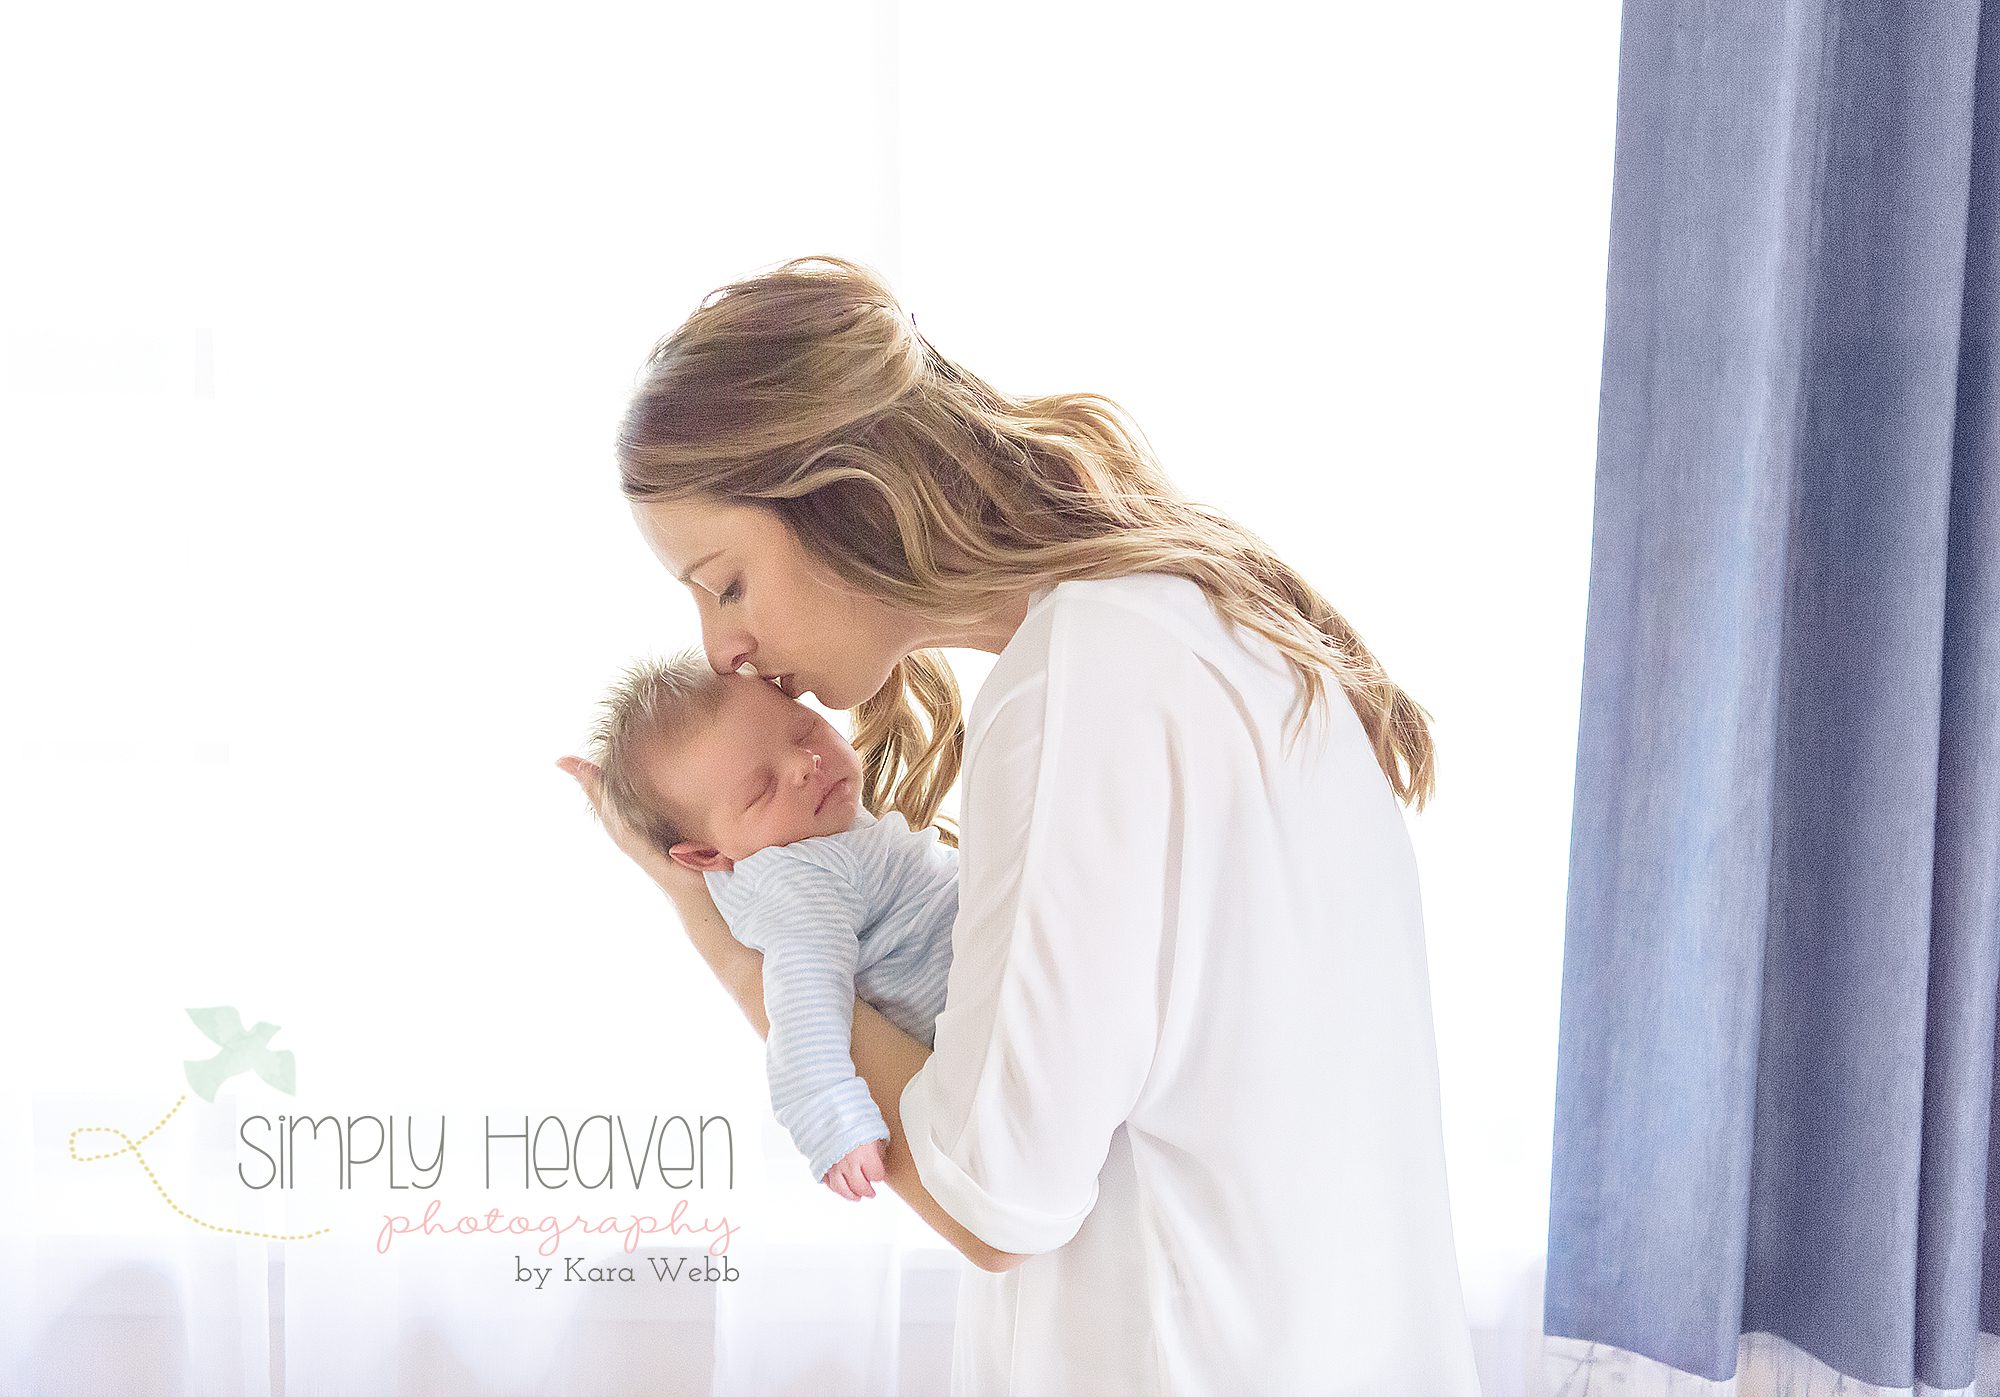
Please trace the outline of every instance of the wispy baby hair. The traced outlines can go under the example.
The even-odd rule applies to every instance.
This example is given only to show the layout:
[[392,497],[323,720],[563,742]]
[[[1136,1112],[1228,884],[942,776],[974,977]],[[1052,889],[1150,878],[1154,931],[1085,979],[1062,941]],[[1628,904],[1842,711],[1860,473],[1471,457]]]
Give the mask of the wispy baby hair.
[[600,714],[589,741],[589,757],[603,772],[602,796],[605,806],[664,853],[688,836],[669,815],[664,796],[646,776],[641,751],[676,737],[715,715],[724,691],[725,676],[715,674],[701,650],[688,648],[665,659],[645,658],[628,667],[602,700]]

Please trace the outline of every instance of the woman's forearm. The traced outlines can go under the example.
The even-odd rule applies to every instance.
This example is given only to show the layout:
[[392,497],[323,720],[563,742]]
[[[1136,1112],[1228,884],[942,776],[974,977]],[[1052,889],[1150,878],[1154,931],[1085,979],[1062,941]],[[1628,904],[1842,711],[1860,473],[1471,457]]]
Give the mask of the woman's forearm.
[[694,947],[736,1002],[761,1037],[769,1037],[769,1025],[762,994],[762,953],[737,941],[704,887],[697,892],[670,892],[675,908]]
[[900,1099],[907,1084],[930,1057],[931,1050],[892,1023],[873,1006],[856,997],[851,1050],[857,1074],[864,1079],[889,1128],[890,1139],[884,1155],[886,1182],[940,1235],[982,1270],[1003,1271],[1022,1258],[996,1250],[956,1221],[928,1191],[918,1173],[900,1122]]
[[[1001,1271],[1020,1259],[991,1247],[952,1218],[925,1188],[906,1143],[900,1120],[900,1099],[905,1087],[930,1056],[930,1049],[901,1030],[867,1002],[857,997],[852,1023],[851,1056],[888,1126],[890,1138],[884,1154],[885,1182],[942,1237],[982,1269]],[[704,889],[698,894],[675,895],[674,902],[691,941],[762,1038],[770,1035],[764,1001],[761,953],[737,941]]]

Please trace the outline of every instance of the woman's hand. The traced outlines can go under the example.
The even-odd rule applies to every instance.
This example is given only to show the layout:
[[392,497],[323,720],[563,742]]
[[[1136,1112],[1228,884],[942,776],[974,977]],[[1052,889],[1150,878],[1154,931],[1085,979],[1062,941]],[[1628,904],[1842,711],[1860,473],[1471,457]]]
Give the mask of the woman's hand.
[[763,998],[762,953],[737,941],[716,909],[702,872],[683,867],[628,825],[602,803],[602,771],[591,762],[568,755],[556,763],[580,783],[615,844],[630,857],[671,897],[688,939],[761,1036],[768,1036],[769,1026]]
[[574,756],[565,756],[556,763],[581,785],[600,821],[616,845],[632,859],[679,904],[683,898],[692,895],[705,895],[706,887],[701,872],[683,867],[641,835],[606,805],[603,799],[602,771],[593,763]]

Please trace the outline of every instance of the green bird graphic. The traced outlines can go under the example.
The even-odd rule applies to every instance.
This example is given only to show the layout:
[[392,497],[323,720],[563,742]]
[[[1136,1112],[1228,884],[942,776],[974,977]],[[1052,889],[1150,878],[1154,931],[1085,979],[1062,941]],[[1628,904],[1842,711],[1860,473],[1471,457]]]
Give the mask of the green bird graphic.
[[295,1094],[295,1056],[288,1050],[273,1051],[267,1044],[280,1027],[263,1021],[247,1032],[235,1007],[188,1008],[187,1012],[198,1028],[222,1050],[207,1060],[186,1060],[184,1064],[189,1085],[205,1100],[213,1104],[218,1087],[241,1072],[254,1070],[268,1085],[288,1094]]

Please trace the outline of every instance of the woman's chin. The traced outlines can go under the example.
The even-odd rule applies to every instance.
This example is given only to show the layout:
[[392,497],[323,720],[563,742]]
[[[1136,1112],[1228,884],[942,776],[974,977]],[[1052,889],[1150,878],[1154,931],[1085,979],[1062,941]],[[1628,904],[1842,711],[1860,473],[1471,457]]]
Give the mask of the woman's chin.
[[[851,710],[858,707],[881,690],[888,681],[890,671],[857,680],[846,675],[823,679],[801,678],[789,675],[786,686],[797,698],[809,694],[824,708],[830,711]],[[809,687],[793,687],[802,684]]]
[[866,696],[855,696],[837,680],[829,682],[815,684],[812,688],[801,691],[801,696],[808,693],[824,708],[833,711],[846,710],[859,706]]

